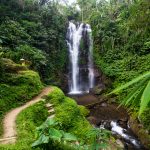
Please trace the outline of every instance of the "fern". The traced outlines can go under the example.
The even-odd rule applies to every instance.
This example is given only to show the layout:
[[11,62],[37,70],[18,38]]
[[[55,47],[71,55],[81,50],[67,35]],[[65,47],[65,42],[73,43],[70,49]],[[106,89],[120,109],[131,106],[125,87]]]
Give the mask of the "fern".
[[139,115],[141,115],[147,107],[150,102],[150,72],[147,72],[134,79],[119,87],[115,89],[110,93],[108,95],[115,93],[116,94],[122,91],[122,90],[134,85],[133,89],[132,90],[121,103],[120,105],[123,105],[132,107],[136,107],[140,106],[139,111]]

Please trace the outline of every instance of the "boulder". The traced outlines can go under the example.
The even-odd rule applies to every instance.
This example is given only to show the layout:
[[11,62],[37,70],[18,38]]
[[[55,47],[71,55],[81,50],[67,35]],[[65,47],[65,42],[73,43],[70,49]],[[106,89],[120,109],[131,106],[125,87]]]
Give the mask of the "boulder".
[[95,88],[90,89],[90,93],[96,95],[101,95],[104,91],[106,89],[105,85],[101,84],[98,85],[94,87]]
[[95,117],[91,116],[87,118],[87,119],[90,123],[95,125],[96,123],[97,125],[97,119]]

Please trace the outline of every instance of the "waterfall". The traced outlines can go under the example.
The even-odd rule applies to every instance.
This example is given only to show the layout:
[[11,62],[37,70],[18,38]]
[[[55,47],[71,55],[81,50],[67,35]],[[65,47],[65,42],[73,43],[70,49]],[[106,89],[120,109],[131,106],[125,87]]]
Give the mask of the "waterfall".
[[87,25],[87,30],[90,35],[89,34],[90,41],[89,39],[90,44],[89,49],[89,54],[88,58],[89,60],[88,64],[89,68],[89,87],[92,88],[93,88],[94,84],[94,79],[93,64],[93,42],[92,35],[92,31],[89,25]]
[[94,84],[94,80],[93,63],[93,48],[92,31],[90,27],[90,25],[81,23],[81,24],[78,23],[77,25],[72,22],[69,22],[69,24],[67,32],[67,43],[69,51],[69,82],[68,80],[69,88],[69,93],[72,94],[77,94],[85,92],[89,92],[90,88],[93,88]]

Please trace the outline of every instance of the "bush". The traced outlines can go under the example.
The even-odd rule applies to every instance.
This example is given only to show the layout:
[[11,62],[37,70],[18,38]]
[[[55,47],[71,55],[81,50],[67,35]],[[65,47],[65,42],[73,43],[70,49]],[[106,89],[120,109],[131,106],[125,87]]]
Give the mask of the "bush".
[[61,130],[63,130],[66,132],[72,133],[77,136],[81,140],[85,138],[86,132],[88,132],[92,127],[89,122],[88,122],[84,116],[86,113],[87,115],[87,110],[82,106],[79,107],[76,102],[72,99],[68,97],[65,97],[64,93],[58,88],[55,87],[52,92],[48,95],[47,100],[48,101],[53,104],[54,104],[54,108],[56,113],[56,117],[55,118],[59,125],[58,124],[58,128]]
[[66,97],[62,103],[55,107],[56,113],[56,118],[57,122],[59,122],[62,129],[64,129],[66,131],[72,127],[73,127],[74,120],[76,119],[82,115],[75,101],[74,101],[70,98]]
[[82,115],[86,117],[87,116],[88,116],[90,111],[88,109],[81,105],[79,105],[78,108],[79,108],[81,113],[82,113]]
[[54,105],[58,105],[60,103],[64,101],[65,95],[64,94],[59,88],[55,87],[54,87],[52,92],[49,94],[48,95],[46,100],[47,100],[48,103],[49,101],[53,103]]

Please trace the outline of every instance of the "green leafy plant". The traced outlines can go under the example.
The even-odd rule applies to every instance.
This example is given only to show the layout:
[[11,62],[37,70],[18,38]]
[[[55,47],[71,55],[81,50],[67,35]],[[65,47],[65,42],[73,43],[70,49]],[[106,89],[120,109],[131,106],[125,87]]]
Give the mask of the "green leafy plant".
[[107,143],[107,141],[109,138],[110,133],[109,133],[105,130],[96,129],[91,126],[84,116],[88,114],[89,113],[87,109],[83,106],[78,106],[76,102],[72,99],[68,97],[66,97],[62,91],[58,88],[57,87],[53,87],[53,92],[49,93],[46,99],[46,102],[52,103],[54,107],[55,113],[55,117],[52,119],[47,119],[41,126],[37,128],[38,136],[38,140],[31,145],[34,147],[39,147],[43,149],[59,149],[59,145],[61,150],[62,149],[66,150],[66,145],[68,145],[69,150],[73,148],[73,149],[92,150],[96,150],[96,147],[103,148],[101,147],[106,147]]
[[111,132],[107,130],[104,129],[95,128],[91,129],[87,134],[87,137],[85,138],[89,139],[93,139],[91,141],[91,145],[89,147],[90,150],[97,150],[107,148],[108,144],[107,145],[108,141],[109,137],[110,139]]
[[121,105],[129,106],[133,107],[140,106],[139,111],[139,115],[141,115],[147,107],[150,102],[150,72],[147,72],[145,73],[125,84],[117,88],[110,93],[110,94],[115,93],[117,93],[124,89],[125,89],[133,85],[134,85],[133,89],[132,90],[122,102]]
[[45,147],[47,143],[48,144],[51,141],[65,144],[75,142],[77,141],[76,135],[75,137],[73,134],[62,131],[64,130],[59,130],[55,128],[58,123],[53,119],[52,118],[48,118],[41,126],[37,128],[38,133],[39,137],[37,141],[35,141],[32,145],[32,147],[36,147],[40,146]]

